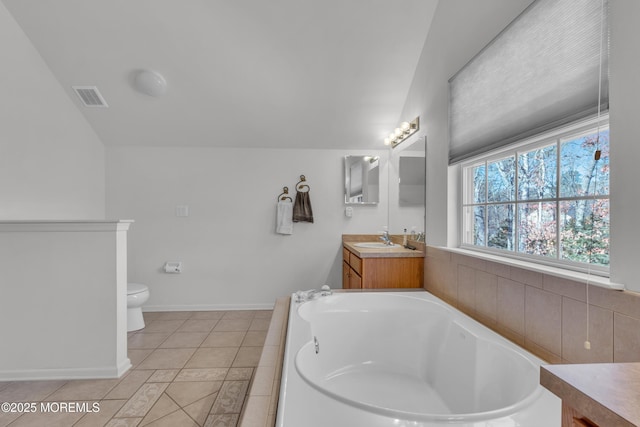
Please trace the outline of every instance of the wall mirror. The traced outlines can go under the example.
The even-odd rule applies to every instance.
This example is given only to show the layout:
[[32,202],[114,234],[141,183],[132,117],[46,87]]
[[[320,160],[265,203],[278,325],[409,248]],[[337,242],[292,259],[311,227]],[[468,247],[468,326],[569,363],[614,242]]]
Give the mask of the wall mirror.
[[425,201],[426,187],[426,137],[423,136],[406,141],[391,150],[390,158],[389,177],[389,231],[393,234],[402,234],[406,228],[408,234],[413,230],[417,233],[424,232],[426,221],[425,215],[426,207]]
[[379,201],[380,180],[379,173],[379,156],[363,156],[349,155],[344,158],[345,174],[345,204],[377,204]]
[[399,156],[399,176],[398,180],[399,190],[398,199],[399,207],[414,206],[423,207],[425,203],[425,157]]

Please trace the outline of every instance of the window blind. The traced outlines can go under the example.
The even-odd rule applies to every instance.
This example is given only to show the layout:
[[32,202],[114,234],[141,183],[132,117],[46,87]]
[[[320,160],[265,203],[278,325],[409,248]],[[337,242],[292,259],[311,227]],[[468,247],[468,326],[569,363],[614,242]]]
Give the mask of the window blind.
[[587,116],[597,112],[599,99],[601,111],[608,109],[608,70],[609,34],[607,22],[608,0],[536,0],[457,73],[449,80],[450,98],[450,139],[449,158],[450,164]]

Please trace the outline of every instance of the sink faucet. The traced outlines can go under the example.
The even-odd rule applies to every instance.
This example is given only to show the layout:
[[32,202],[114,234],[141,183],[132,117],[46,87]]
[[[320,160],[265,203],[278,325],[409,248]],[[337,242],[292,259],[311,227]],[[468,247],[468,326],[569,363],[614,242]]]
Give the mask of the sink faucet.
[[295,302],[301,303],[304,302],[316,299],[316,298],[326,296],[332,295],[332,291],[328,285],[324,285],[319,289],[313,289],[305,291],[297,291],[295,294]]
[[385,230],[380,238],[386,245],[392,245],[392,241],[390,239],[389,234],[387,230]]

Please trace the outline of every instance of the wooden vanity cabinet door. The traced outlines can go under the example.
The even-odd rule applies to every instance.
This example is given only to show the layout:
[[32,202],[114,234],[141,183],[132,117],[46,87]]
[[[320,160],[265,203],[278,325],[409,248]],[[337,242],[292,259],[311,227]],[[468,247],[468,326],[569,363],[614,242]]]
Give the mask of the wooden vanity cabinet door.
[[345,261],[343,261],[343,284],[342,288],[345,289],[349,289],[349,276],[350,278],[349,272],[350,268],[349,264]]
[[349,263],[349,260],[351,252],[347,249],[344,246],[343,249],[343,261],[347,263]]
[[345,261],[343,261],[343,289],[362,289],[362,279],[352,267]]
[[361,259],[349,251],[345,248],[343,248],[343,289],[362,289],[362,279],[359,273],[361,269]]
[[354,269],[350,269],[349,286],[350,289],[362,289],[363,287],[363,282],[362,278]]
[[349,263],[351,267],[357,274],[361,276],[363,275],[362,270],[362,263],[363,265],[362,259],[353,253],[350,252],[349,261]]

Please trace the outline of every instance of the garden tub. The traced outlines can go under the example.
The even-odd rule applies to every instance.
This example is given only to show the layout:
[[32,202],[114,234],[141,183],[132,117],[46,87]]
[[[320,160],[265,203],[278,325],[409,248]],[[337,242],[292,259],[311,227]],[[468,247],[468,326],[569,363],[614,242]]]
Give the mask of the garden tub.
[[561,426],[561,404],[559,399],[539,385],[539,367],[544,362],[430,294],[430,292],[378,292],[336,293],[299,303],[292,298],[277,423],[280,427],[347,426],[438,426],[455,424],[465,426],[515,426],[546,427]]

